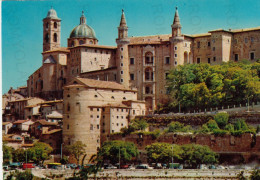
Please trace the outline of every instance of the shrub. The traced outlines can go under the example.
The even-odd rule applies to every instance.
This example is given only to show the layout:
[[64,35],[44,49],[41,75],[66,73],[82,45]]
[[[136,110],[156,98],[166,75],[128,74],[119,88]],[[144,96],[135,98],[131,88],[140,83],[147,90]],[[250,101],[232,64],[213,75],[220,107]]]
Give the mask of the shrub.
[[168,132],[188,132],[192,129],[191,128],[190,126],[186,126],[182,123],[178,122],[173,122],[169,124],[168,128]]
[[224,136],[224,135],[229,133],[229,131],[220,129],[214,129],[213,132],[214,135],[217,136]]
[[228,132],[233,132],[234,130],[234,125],[229,123],[229,124],[226,125],[224,129],[225,130],[230,131]]
[[220,128],[223,128],[227,125],[229,117],[229,114],[225,113],[219,113],[215,115],[214,118],[214,119]]
[[250,179],[253,180],[259,180],[260,178],[260,170],[254,170],[251,174]]
[[218,125],[215,120],[211,120],[206,123],[206,124],[210,131],[213,131],[215,129],[219,129]]

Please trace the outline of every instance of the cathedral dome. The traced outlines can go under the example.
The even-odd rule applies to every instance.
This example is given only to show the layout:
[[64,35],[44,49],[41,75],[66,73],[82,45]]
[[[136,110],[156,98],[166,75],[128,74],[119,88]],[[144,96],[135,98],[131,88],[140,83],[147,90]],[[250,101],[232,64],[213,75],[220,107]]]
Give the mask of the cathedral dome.
[[89,26],[86,24],[81,24],[77,26],[72,30],[72,32],[70,34],[70,38],[91,38],[96,39],[95,31]]
[[80,18],[80,25],[76,26],[72,31],[70,35],[70,38],[91,38],[96,39],[95,31],[89,26],[86,23],[86,18],[84,14],[84,11],[82,11],[82,14]]
[[46,18],[59,19],[57,16],[57,15],[56,11],[52,8],[48,11],[47,16]]

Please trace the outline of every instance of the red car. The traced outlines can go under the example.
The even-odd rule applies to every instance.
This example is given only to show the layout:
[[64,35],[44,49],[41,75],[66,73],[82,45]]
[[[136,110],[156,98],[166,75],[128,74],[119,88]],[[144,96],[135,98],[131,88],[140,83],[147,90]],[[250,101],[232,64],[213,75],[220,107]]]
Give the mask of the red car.
[[26,169],[30,169],[35,168],[35,164],[31,163],[23,163],[23,167],[21,168]]

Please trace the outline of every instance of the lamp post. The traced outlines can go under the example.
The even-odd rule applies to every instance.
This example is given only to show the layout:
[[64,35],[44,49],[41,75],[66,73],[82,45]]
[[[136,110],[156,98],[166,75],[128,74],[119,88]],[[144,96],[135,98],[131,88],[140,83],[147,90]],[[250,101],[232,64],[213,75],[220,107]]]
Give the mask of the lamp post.
[[120,146],[119,148],[119,170],[120,168]]
[[172,167],[174,170],[173,163],[173,143],[172,146]]
[[26,152],[26,164],[25,168],[27,169],[27,149]]

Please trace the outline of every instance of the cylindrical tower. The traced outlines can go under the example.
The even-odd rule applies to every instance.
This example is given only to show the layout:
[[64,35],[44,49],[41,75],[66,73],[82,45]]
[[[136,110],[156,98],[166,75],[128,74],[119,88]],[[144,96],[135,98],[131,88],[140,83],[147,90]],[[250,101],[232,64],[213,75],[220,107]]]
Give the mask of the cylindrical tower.
[[116,65],[117,67],[117,82],[123,85],[127,88],[129,88],[129,82],[130,78],[129,71],[129,63],[128,50],[128,46],[130,41],[128,38],[128,28],[126,22],[124,11],[122,9],[122,12],[120,24],[118,28],[118,38],[116,39],[117,47]]

